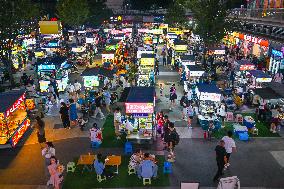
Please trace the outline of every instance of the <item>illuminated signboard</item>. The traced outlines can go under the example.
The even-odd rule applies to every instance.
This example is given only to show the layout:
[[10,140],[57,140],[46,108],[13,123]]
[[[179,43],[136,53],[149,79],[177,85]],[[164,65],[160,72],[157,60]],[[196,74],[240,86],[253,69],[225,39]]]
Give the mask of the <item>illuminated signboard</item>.
[[253,70],[255,69],[255,66],[251,64],[247,64],[249,65],[240,65],[240,71]]
[[221,100],[221,94],[213,93],[201,92],[200,97],[199,95],[199,100],[204,100],[213,101],[217,101],[217,102]]
[[9,117],[12,112],[13,112],[24,102],[25,98],[25,92],[8,110],[6,110],[6,117]]
[[204,71],[190,71],[189,74],[189,76],[194,77],[199,77],[203,75],[204,73]]
[[150,33],[157,35],[162,35],[163,33],[163,29],[153,29],[149,31],[152,32]]
[[154,54],[154,51],[138,50],[137,53],[137,58],[141,58],[141,54]]
[[186,52],[187,50],[187,45],[175,45],[175,50],[181,52]]
[[39,72],[41,70],[55,70],[56,69],[55,65],[51,64],[52,65],[39,65],[38,68]]
[[30,120],[28,119],[26,119],[23,123],[17,130],[14,134],[12,138],[11,139],[11,143],[12,147],[16,147],[15,146],[19,141],[27,130],[29,128],[30,124]]
[[58,43],[56,42],[49,42],[48,45],[48,47],[57,47],[58,45]]
[[271,52],[274,56],[283,57],[283,53],[280,51],[273,49],[272,48],[272,52]]
[[41,80],[39,81],[40,91],[43,92],[47,92],[49,84],[50,84],[50,81]]
[[224,55],[225,54],[225,50],[214,50],[214,54],[217,55]]
[[272,80],[272,78],[258,78],[257,77],[256,82],[271,82]]
[[114,54],[102,54],[102,59],[114,59]]
[[154,108],[153,103],[125,103],[126,109],[126,113],[132,113],[130,114],[137,113],[154,113]]
[[154,66],[155,62],[155,59],[153,58],[141,58],[141,62],[140,63],[141,65]]
[[99,86],[99,80],[98,76],[84,76],[84,86],[90,88],[94,87],[95,86]]

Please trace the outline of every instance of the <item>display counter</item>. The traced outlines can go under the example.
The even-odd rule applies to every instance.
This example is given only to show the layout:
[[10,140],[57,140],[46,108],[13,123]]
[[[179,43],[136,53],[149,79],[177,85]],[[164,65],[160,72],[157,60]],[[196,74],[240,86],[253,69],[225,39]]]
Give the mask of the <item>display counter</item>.
[[25,91],[21,90],[16,90],[18,91],[13,91],[5,92],[0,94],[0,105],[1,103],[0,110],[0,123],[0,145],[6,146],[10,146],[15,147],[16,145],[23,136],[26,131],[29,127],[30,125],[30,121],[27,117],[26,106],[26,96]]

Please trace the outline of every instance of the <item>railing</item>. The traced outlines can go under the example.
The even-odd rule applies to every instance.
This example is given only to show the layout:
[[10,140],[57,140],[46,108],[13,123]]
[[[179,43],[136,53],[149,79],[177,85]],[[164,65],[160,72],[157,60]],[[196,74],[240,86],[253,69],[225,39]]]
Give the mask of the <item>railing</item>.
[[273,22],[284,23],[284,8],[272,9],[245,9],[239,8],[241,9],[236,9],[232,10],[230,15],[229,16],[229,17],[245,19],[252,20],[257,20]]

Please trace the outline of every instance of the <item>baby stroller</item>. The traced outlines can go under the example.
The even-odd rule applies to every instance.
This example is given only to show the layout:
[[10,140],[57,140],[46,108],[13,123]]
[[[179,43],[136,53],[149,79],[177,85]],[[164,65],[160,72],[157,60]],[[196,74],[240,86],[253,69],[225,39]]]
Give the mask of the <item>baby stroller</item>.
[[221,178],[218,185],[217,189],[240,189],[240,182],[237,176],[233,176],[231,177]]

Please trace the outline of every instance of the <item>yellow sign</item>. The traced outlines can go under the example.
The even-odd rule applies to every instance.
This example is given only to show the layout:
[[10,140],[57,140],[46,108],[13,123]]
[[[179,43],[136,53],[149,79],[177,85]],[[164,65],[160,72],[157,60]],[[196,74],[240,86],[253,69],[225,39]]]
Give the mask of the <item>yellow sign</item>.
[[179,35],[183,34],[183,30],[182,30],[178,28],[169,28],[168,32],[171,32],[176,34]]
[[58,21],[39,21],[40,31],[41,34],[59,34],[61,29],[60,26],[60,22]]
[[141,59],[140,65],[144,65],[147,66],[145,65],[150,66],[154,66],[155,62],[155,59],[153,58],[141,58]]
[[117,19],[118,21],[122,21],[122,16],[118,16]]

